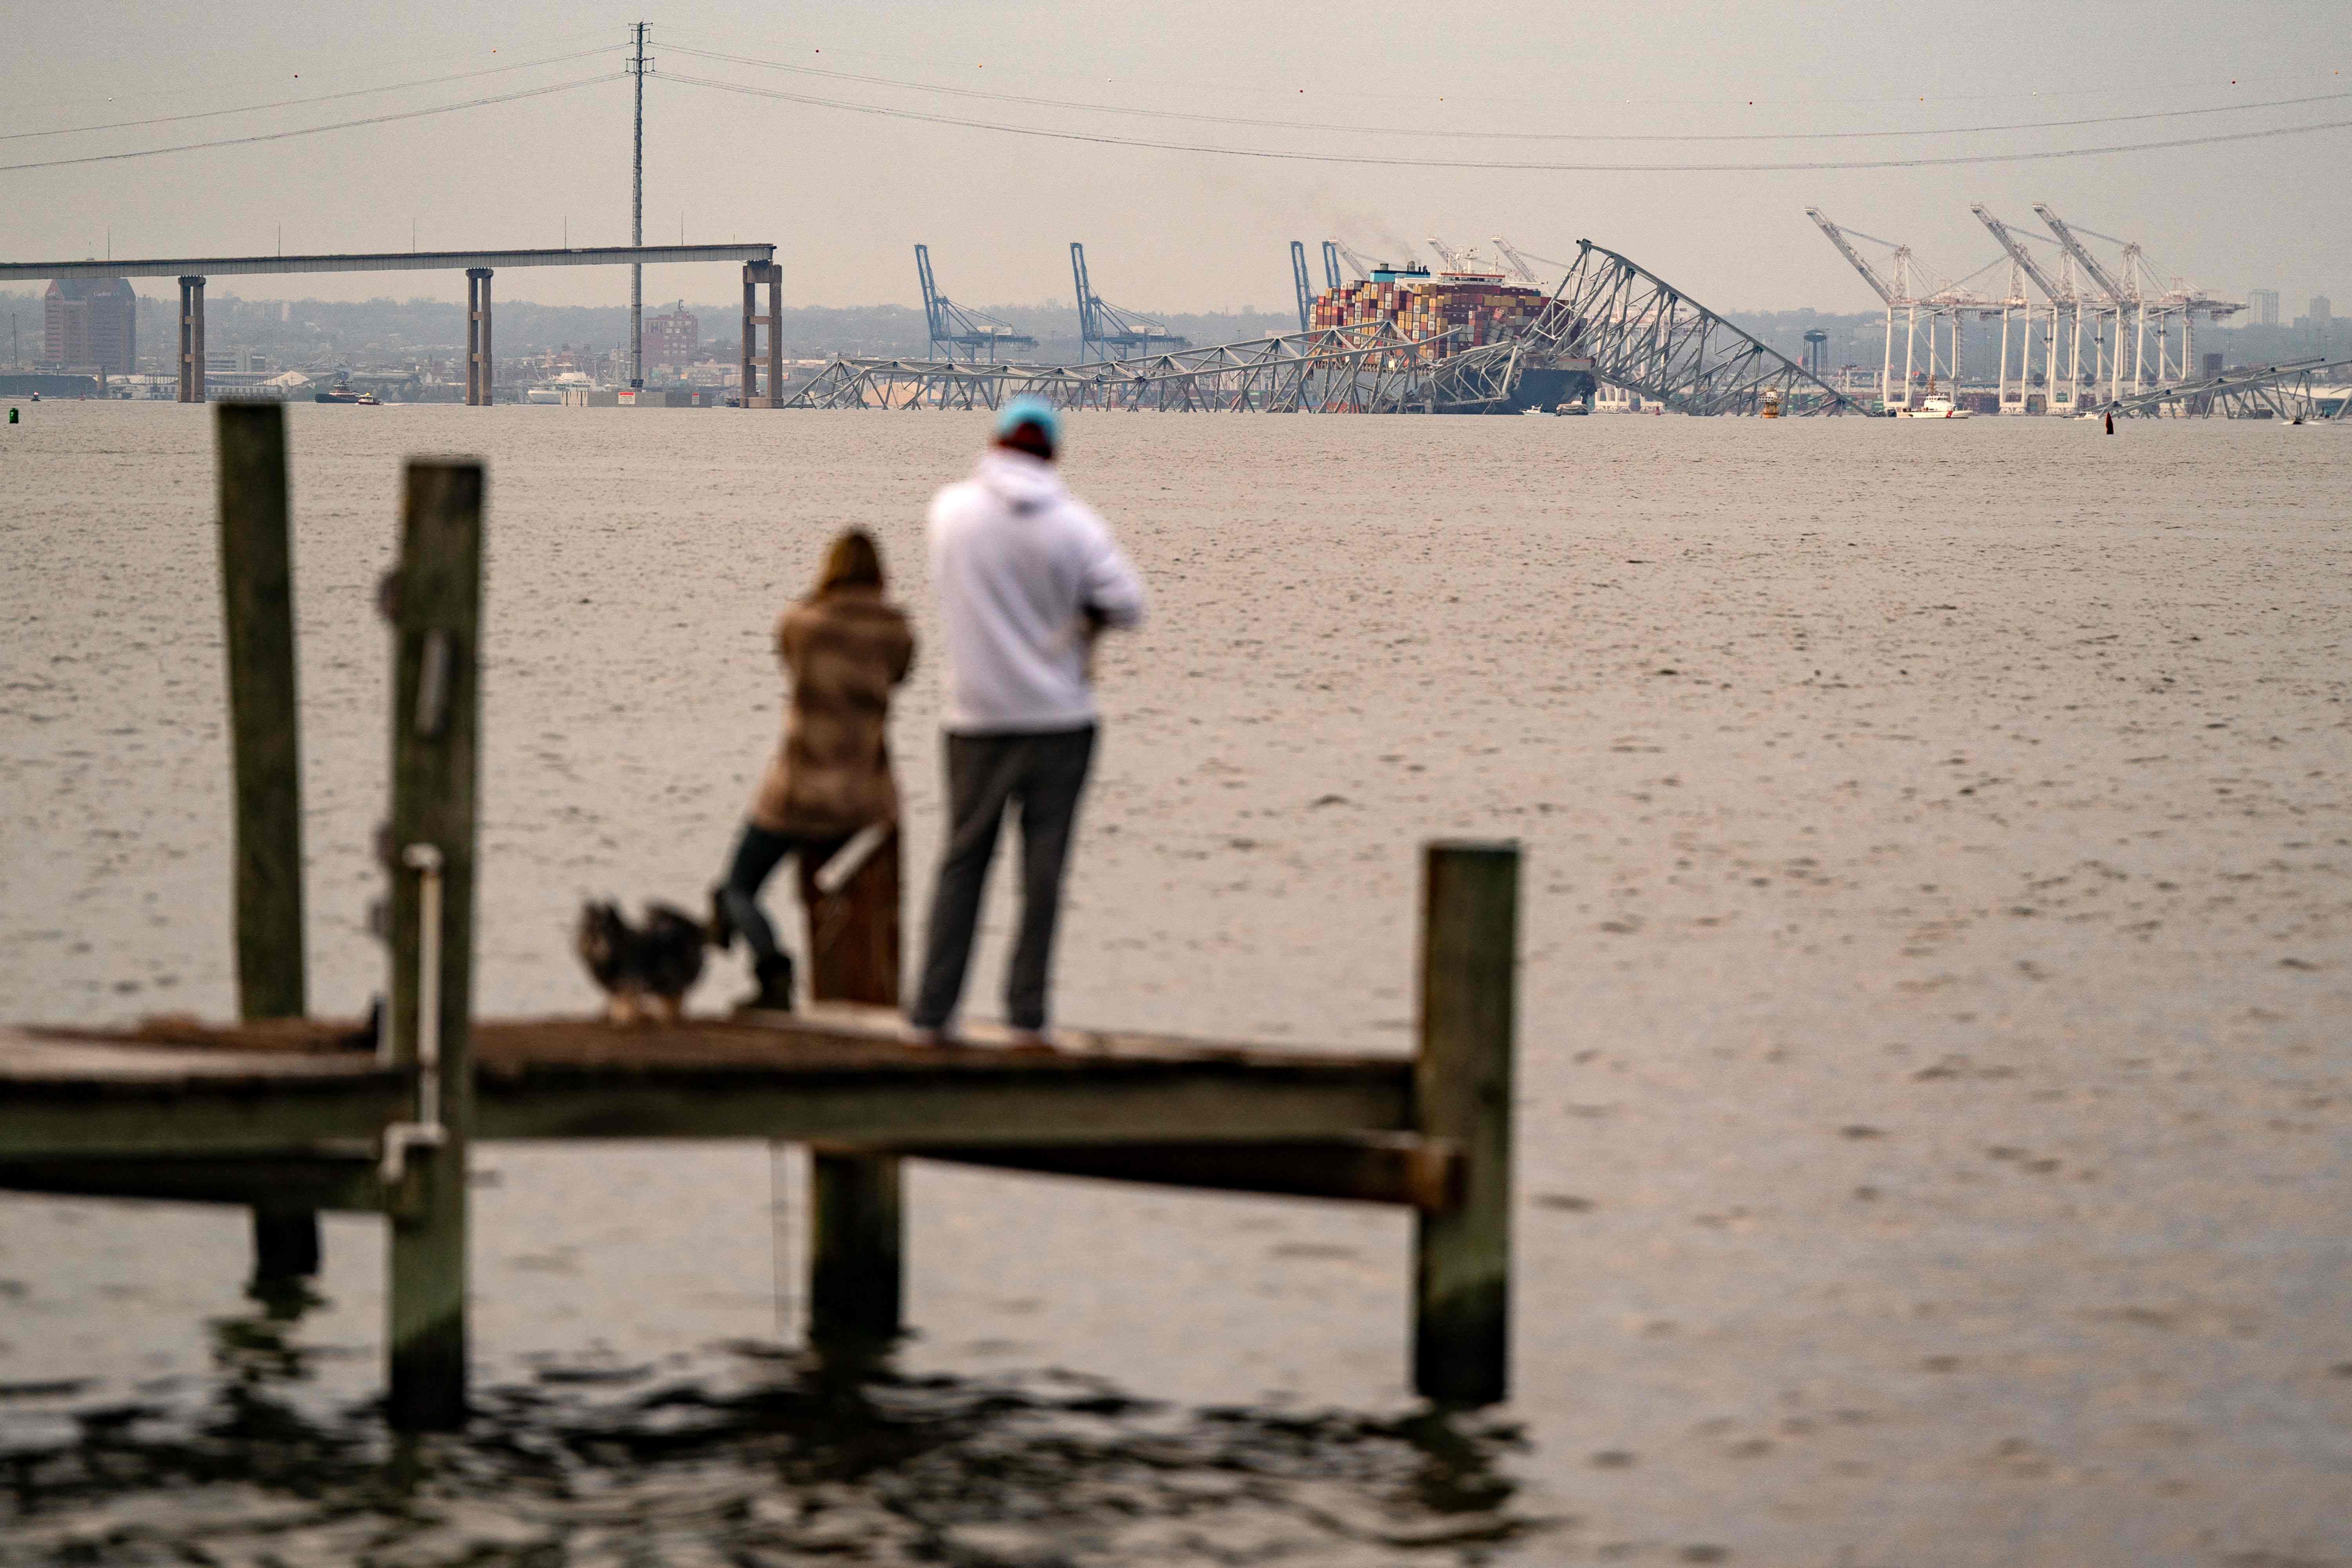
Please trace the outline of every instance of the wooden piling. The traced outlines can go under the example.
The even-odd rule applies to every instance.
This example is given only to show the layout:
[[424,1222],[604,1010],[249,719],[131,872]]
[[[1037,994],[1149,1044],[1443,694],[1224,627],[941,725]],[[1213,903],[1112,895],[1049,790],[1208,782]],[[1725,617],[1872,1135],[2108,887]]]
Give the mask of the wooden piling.
[[[811,1149],[809,1334],[814,1344],[866,1352],[888,1345],[903,1328],[903,1197],[901,1160],[897,1154],[856,1147],[825,1145]],[[811,999],[897,1006],[899,999],[901,885],[898,836],[894,831],[844,885],[829,894],[819,886],[820,865],[801,865],[801,890],[806,919]]]
[[857,1148],[817,1145],[811,1152],[809,1338],[819,1348],[869,1352],[886,1348],[901,1331],[903,1294],[903,1215],[900,1158]]
[[240,1012],[247,1020],[302,1016],[306,1011],[299,727],[284,410],[278,403],[224,403],[217,409],[220,550],[234,779],[236,939]]
[[1516,844],[1438,842],[1425,847],[1419,1048],[1415,1070],[1415,1123],[1420,1134],[1456,1141],[1465,1155],[1463,1201],[1452,1209],[1417,1214],[1413,1340],[1413,1385],[1423,1396],[1444,1405],[1476,1405],[1498,1402],[1507,1395],[1514,1019],[1518,851]]
[[[407,1431],[455,1429],[465,1420],[467,1342],[466,1308],[467,1230],[467,1155],[473,1114],[469,1025],[478,795],[479,630],[484,474],[478,463],[415,461],[406,470],[401,554],[393,604],[396,647],[393,728],[392,982],[388,1020],[396,1065],[418,1061],[427,874],[416,862],[437,864],[440,906],[436,978],[438,1142],[407,1149],[404,1174],[390,1194],[389,1415],[394,1428]],[[420,1089],[418,1120],[430,1103]],[[438,854],[410,856],[421,845]]]
[[[240,1017],[248,1020],[301,1016],[307,1012],[299,710],[291,568],[290,519],[283,406],[270,404],[221,404],[216,417],[219,542],[233,772],[235,937]],[[310,1277],[320,1269],[320,1232],[316,1213],[292,1202],[252,1210],[256,1282]]]

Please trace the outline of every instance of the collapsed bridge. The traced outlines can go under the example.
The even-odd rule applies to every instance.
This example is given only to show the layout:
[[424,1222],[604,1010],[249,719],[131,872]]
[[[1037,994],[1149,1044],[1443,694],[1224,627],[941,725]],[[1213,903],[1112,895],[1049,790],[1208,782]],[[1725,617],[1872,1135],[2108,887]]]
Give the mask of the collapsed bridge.
[[1598,382],[1621,387],[1673,411],[1695,415],[1859,413],[1848,396],[1623,256],[1580,240],[1577,259],[1538,310],[1480,342],[1467,327],[1388,317],[1215,346],[1070,364],[983,363],[837,357],[782,404],[792,408],[994,408],[1014,395],[1036,395],[1062,408],[1300,413],[1513,413],[1589,400]]

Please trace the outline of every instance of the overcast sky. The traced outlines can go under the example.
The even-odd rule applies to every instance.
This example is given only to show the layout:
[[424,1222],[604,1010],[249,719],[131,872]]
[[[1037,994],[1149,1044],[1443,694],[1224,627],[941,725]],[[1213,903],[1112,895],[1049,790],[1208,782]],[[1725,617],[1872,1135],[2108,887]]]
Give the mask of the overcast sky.
[[[792,304],[915,302],[911,243],[928,241],[944,289],[970,304],[1069,298],[1068,241],[1084,239],[1097,292],[1139,309],[1287,308],[1287,240],[1338,237],[1377,256],[1434,233],[1459,245],[1500,234],[1537,256],[1569,258],[1580,237],[1622,251],[1719,309],[1864,310],[1876,300],[1803,216],[1809,203],[1858,231],[1907,243],[1945,275],[1967,274],[1996,254],[1969,203],[2031,226],[2035,200],[2085,227],[2143,242],[2156,267],[2230,296],[2277,287],[2292,317],[2319,290],[2352,312],[2352,130],[2046,162],[1858,170],[1633,173],[1363,167],[1051,139],[734,94],[678,80],[689,76],[902,111],[1105,137],[1280,153],[1572,164],[1776,163],[1927,158],[2168,140],[2352,120],[2352,4],[1424,4],[805,3],[341,0],[333,5],[9,0],[0,10],[0,164],[173,145],[424,109],[618,72],[627,22],[651,22],[656,74],[646,86],[646,240],[774,240]],[[0,258],[251,254],[348,249],[437,248],[623,242],[629,232],[630,86],[619,78],[543,96],[271,142],[0,174]],[[460,274],[226,279],[215,288],[250,298],[464,296]],[[620,270],[509,272],[501,293],[561,304],[625,301]],[[30,134],[114,121],[201,114],[523,64],[551,62],[322,102],[68,135]],[[1812,140],[1604,141],[1592,138],[1938,131],[2063,120],[2095,122],[2017,131]],[[651,271],[648,300],[730,298],[731,268]],[[687,48],[912,85],[856,81],[687,54]]]

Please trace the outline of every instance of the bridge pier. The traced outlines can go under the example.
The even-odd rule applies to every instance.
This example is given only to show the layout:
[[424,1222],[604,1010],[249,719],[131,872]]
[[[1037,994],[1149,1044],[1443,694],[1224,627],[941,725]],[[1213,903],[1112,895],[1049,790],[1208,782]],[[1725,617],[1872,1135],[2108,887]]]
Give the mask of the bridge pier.
[[494,401],[494,364],[492,344],[491,268],[473,268],[466,269],[468,282],[466,404],[469,406],[489,406]]
[[[741,334],[739,351],[740,403],[743,408],[781,406],[782,348],[778,329],[781,310],[781,267],[775,263],[746,262],[742,283]],[[766,359],[766,392],[759,392],[759,356],[756,331],[764,324],[768,331]],[[768,310],[764,315],[758,313],[758,285],[763,280],[768,286]]]
[[180,288],[178,363],[179,374],[177,402],[201,404],[206,400],[204,295],[206,280],[203,276],[183,276],[178,279]]

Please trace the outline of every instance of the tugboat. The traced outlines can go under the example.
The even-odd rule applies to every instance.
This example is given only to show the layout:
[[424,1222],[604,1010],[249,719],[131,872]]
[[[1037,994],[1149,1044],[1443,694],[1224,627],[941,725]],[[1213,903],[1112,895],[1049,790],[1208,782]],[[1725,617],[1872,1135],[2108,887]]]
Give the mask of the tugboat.
[[315,394],[315,401],[320,404],[359,405],[378,405],[381,402],[373,393],[355,393],[349,385],[348,372],[339,373],[334,387]]

